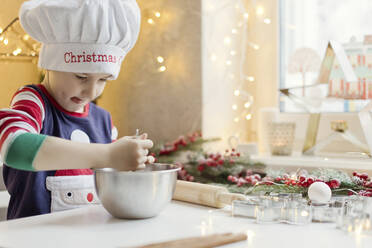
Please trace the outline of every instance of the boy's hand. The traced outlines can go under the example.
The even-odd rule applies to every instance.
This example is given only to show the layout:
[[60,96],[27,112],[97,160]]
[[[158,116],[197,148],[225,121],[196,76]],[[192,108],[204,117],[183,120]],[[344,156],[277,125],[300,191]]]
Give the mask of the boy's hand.
[[108,166],[116,169],[122,171],[134,170],[145,167],[145,163],[150,162],[150,163],[154,162],[154,158],[152,156],[148,156],[148,150],[153,146],[153,142],[149,139],[147,139],[147,134],[143,134],[139,136],[127,136],[119,139],[109,145],[110,147],[109,151],[110,157],[110,164]]

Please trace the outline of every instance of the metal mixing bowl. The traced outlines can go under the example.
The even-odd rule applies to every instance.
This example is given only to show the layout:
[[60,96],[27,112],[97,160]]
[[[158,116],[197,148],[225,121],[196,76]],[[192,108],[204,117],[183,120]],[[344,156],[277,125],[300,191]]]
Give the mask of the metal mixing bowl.
[[95,186],[97,194],[104,208],[112,215],[118,218],[133,219],[139,219],[153,217],[160,213],[171,200],[175,189],[177,178],[177,171],[181,169],[175,165],[167,164],[154,163],[156,164],[147,164],[145,169],[136,171],[117,171],[110,168],[98,169],[94,170]]

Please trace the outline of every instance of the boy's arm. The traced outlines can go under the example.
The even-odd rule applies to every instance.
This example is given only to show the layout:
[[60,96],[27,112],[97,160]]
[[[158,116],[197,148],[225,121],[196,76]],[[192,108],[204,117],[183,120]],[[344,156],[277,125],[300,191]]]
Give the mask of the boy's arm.
[[90,144],[75,142],[54,137],[47,137],[36,156],[33,165],[36,170],[43,170],[58,169],[98,168],[110,167],[119,170],[134,170],[141,164],[145,163],[147,160],[147,149],[150,149],[153,145],[152,141],[142,136],[141,139],[129,139],[123,138],[119,139],[115,142],[108,144]]
[[135,170],[139,164],[144,164],[147,160],[147,149],[151,148],[153,144],[151,140],[146,139],[146,135],[142,135],[140,139],[134,139],[122,138],[113,143],[107,144],[91,144],[76,142],[55,137],[37,134],[23,133],[16,137],[10,146],[5,161],[7,165],[18,169],[35,171],[36,170],[82,169],[83,168],[98,168],[109,167],[121,170]]

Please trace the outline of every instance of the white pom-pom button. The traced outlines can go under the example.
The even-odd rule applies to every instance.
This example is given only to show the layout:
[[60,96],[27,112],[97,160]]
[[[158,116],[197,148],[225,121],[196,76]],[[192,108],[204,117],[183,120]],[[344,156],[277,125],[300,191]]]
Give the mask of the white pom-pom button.
[[313,182],[315,183],[311,184],[308,190],[308,195],[310,200],[315,203],[321,203],[319,204],[326,203],[331,199],[332,193],[330,187],[326,184],[322,182]]

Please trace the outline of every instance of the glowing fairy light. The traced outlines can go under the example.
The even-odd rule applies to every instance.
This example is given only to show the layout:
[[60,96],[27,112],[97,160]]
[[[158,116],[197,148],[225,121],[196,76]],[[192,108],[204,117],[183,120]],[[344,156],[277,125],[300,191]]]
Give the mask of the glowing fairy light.
[[230,55],[235,56],[236,55],[236,51],[235,50],[231,50],[230,53]]
[[245,120],[249,120],[253,117],[252,116],[251,114],[247,114],[245,118],[247,119]]
[[246,102],[244,105],[245,108],[249,108],[251,106],[251,102]]
[[260,48],[259,45],[255,44],[254,43],[253,47],[256,51],[257,50]]
[[4,29],[0,28],[0,34],[4,31],[2,30]]
[[247,80],[251,82],[254,82],[255,80],[256,79],[252,76],[247,76],[246,79]]
[[233,104],[232,107],[233,110],[237,110],[237,108],[238,108],[236,104]]
[[237,29],[233,28],[231,32],[233,33],[231,34],[237,34],[238,30],[237,32]]
[[0,36],[0,41],[3,41],[4,37],[2,36]]
[[235,90],[234,93],[235,96],[239,96],[240,95],[240,91],[239,90]]
[[3,43],[6,45],[8,45],[8,39],[4,39]]
[[248,13],[244,13],[243,16],[245,20],[248,20],[249,16],[249,14]]
[[226,45],[230,45],[231,41],[231,38],[230,37],[226,37],[224,38],[224,42]]
[[234,122],[239,122],[239,118],[237,117],[235,117],[234,120]]
[[150,24],[154,24],[154,20],[151,18],[150,18],[146,21]]
[[267,18],[266,18],[262,21],[266,24],[270,24],[271,23],[271,19]]
[[160,12],[155,12],[155,16],[158,18],[160,18],[161,15]]
[[211,55],[211,60],[214,61],[218,60],[217,59],[217,56],[214,54]]
[[232,63],[232,61],[228,60],[226,62],[227,67],[228,65],[229,67]]
[[13,51],[13,55],[16,56],[21,53],[22,49],[18,48],[17,49]]
[[164,58],[160,56],[159,57],[158,55],[157,60],[159,63],[163,63],[164,62]]
[[257,7],[256,12],[257,15],[259,16],[263,15],[264,11],[264,8],[262,6],[258,6],[260,7]]
[[23,36],[23,38],[25,41],[29,40],[29,36],[30,35],[26,34]]
[[162,67],[159,67],[158,71],[160,72],[164,72],[166,69],[166,67],[164,66],[160,66]]

